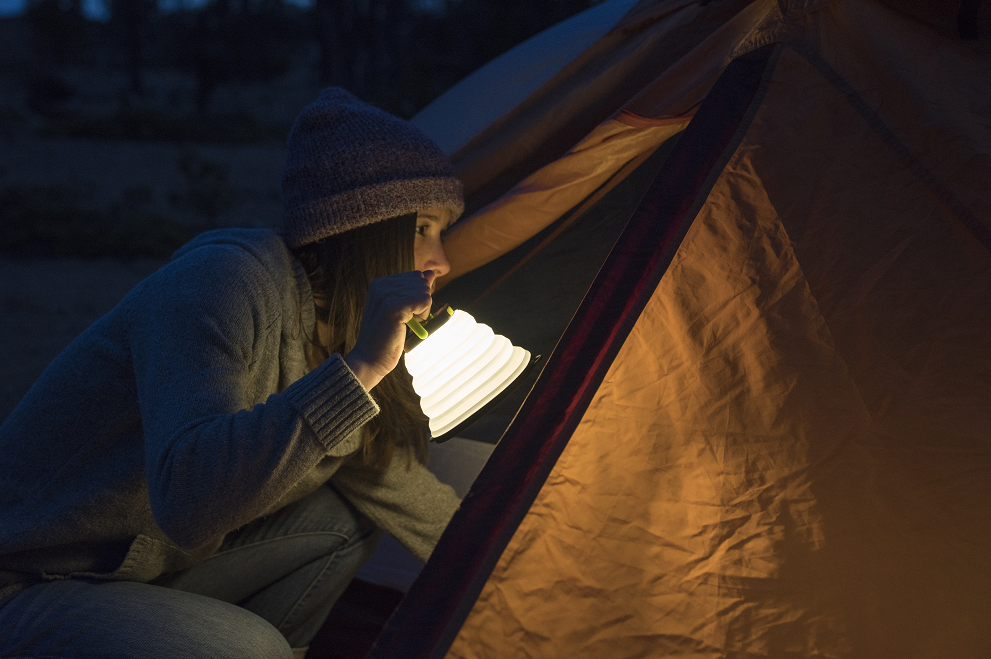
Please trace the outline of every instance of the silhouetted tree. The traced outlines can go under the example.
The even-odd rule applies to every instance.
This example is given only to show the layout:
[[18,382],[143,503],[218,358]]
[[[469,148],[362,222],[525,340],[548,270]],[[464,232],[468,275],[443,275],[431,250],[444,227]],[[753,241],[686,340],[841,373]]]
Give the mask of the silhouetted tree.
[[125,57],[125,63],[130,91],[138,96],[144,96],[144,86],[142,78],[142,72],[145,65],[144,45],[148,40],[150,25],[157,11],[155,0],[109,0],[111,16],[111,28],[122,44]]
[[178,57],[179,64],[192,71],[196,77],[196,104],[201,113],[207,112],[216,89],[223,84],[234,81],[253,81],[266,82],[286,73],[305,50],[305,36],[298,11],[280,0],[213,0],[201,8],[185,11],[180,18],[183,44]]
[[41,60],[53,64],[65,64],[79,57],[86,46],[87,31],[87,20],[82,16],[80,0],[73,0],[64,3],[59,0],[32,0],[26,5],[25,18],[30,26],[35,42],[36,51]]
[[317,40],[320,47],[319,74],[322,82],[345,87],[364,99],[381,102],[388,97],[404,67],[403,54],[407,49],[409,28],[413,19],[407,0],[315,0],[313,11]]

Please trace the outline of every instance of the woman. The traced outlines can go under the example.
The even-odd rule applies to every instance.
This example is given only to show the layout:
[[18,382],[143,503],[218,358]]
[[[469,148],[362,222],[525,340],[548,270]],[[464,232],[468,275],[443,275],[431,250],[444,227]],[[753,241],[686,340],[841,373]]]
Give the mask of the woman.
[[408,319],[429,312],[434,279],[449,270],[440,238],[463,208],[460,184],[440,149],[410,124],[363,104],[342,90],[328,89],[300,114],[290,134],[283,180],[284,217],[280,231],[224,230],[205,233],[178,251],[171,263],[145,280],[58,356],[0,429],[0,656],[89,657],[299,657],[384,528],[425,560],[460,501],[422,466],[427,432],[407,378],[397,367]]

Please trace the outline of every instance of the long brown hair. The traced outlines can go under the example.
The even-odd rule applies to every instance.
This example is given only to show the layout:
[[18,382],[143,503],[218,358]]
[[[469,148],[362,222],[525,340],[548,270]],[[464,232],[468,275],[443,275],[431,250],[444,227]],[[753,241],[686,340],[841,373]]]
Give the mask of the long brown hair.
[[[356,344],[368,288],[373,278],[415,270],[414,245],[417,214],[412,213],[343,232],[293,250],[306,270],[313,292],[318,319],[326,322],[329,328],[329,340],[322,345],[316,327],[305,328],[311,343],[310,363],[312,368],[335,352],[346,355]],[[363,428],[363,457],[365,464],[381,470],[388,466],[398,448],[410,464],[413,457],[423,464],[426,460],[429,431],[426,417],[422,412],[409,375],[400,364],[375,387],[373,396],[382,411]]]

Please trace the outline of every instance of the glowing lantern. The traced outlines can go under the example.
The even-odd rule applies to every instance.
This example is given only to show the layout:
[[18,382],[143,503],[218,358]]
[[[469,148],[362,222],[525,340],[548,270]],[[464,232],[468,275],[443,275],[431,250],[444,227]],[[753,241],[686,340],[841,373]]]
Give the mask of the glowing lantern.
[[414,319],[408,324],[415,334],[407,342],[405,358],[406,367],[413,378],[414,391],[420,396],[422,410],[428,416],[432,439],[439,442],[448,439],[501,399],[535,361],[527,350],[512,345],[506,337],[495,334],[489,326],[478,323],[466,312],[445,307],[425,323],[426,329]]

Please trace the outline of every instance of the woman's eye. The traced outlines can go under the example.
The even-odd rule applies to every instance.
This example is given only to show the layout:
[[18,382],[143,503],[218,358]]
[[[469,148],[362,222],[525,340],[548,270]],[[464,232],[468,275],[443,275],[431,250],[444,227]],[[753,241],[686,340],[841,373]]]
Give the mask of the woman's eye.
[[427,227],[427,225],[421,225],[416,227],[416,233],[421,236],[425,235],[425,231]]

